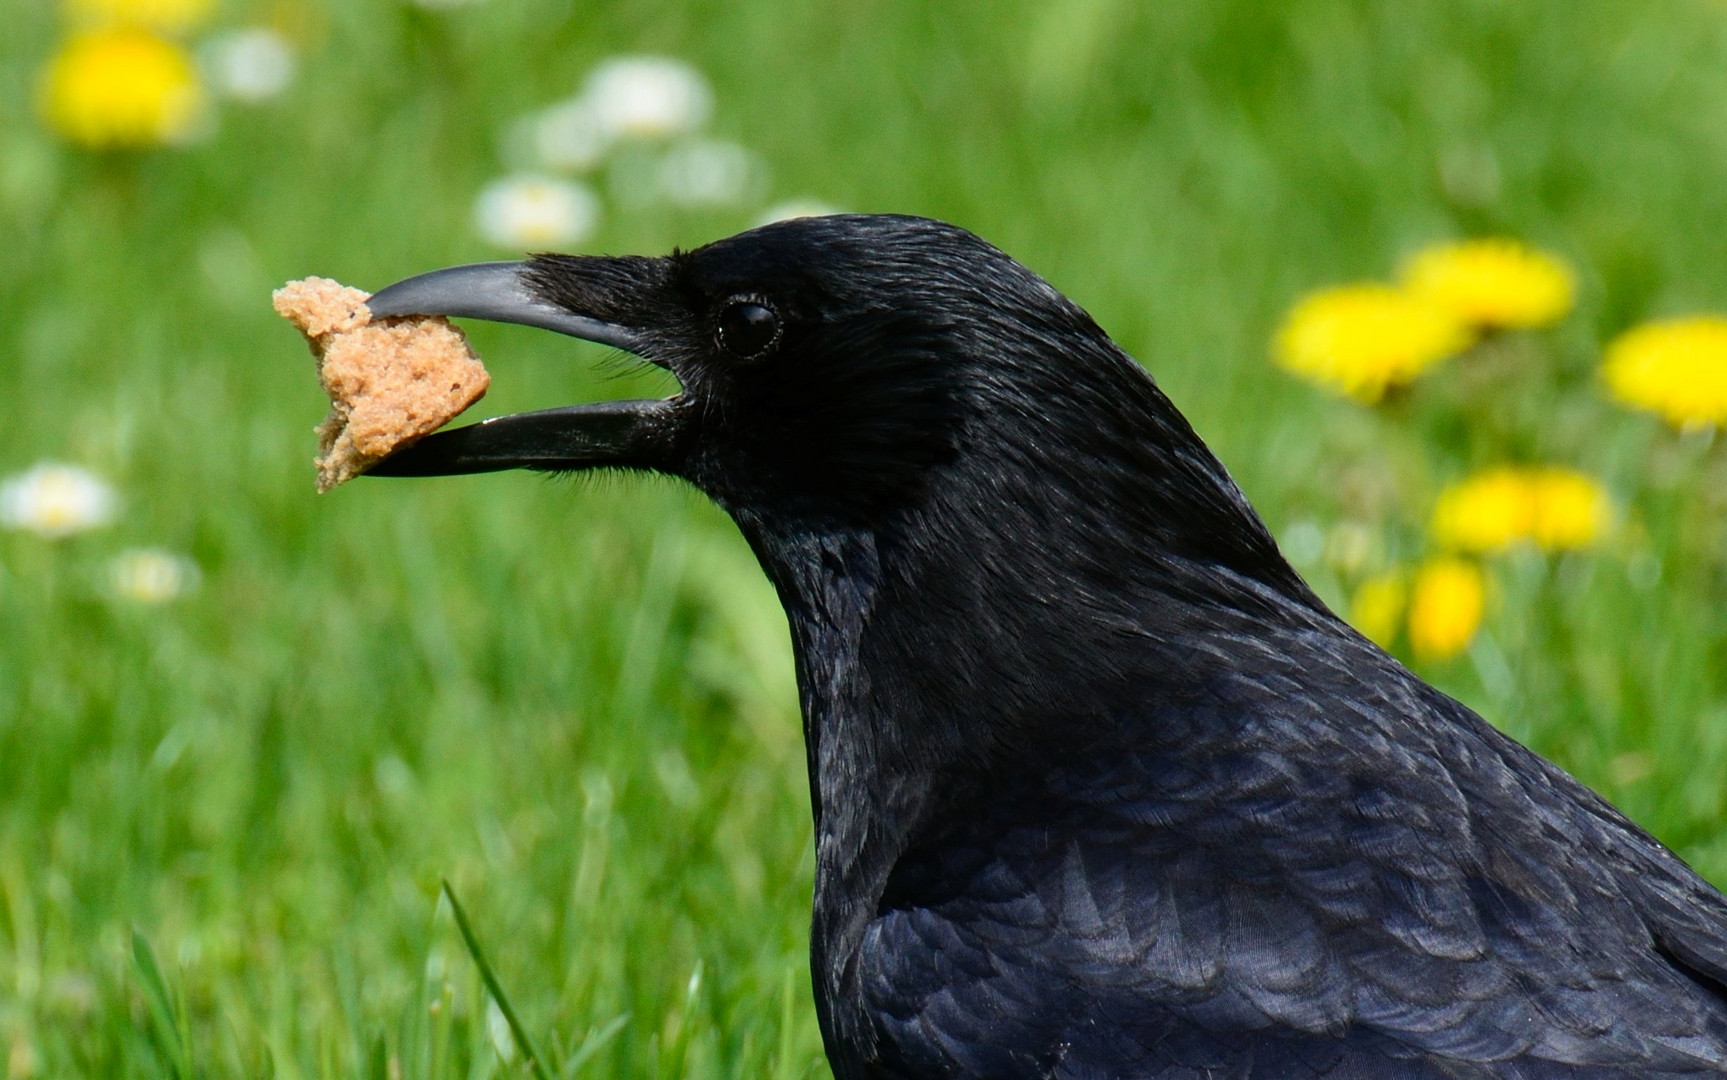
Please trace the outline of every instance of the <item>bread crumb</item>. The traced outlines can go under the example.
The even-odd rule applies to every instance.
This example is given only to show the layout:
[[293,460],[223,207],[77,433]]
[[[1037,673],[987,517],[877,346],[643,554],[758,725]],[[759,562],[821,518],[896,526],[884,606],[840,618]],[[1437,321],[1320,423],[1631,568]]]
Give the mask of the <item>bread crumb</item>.
[[490,377],[469,348],[465,335],[441,316],[392,317],[373,322],[365,303],[370,294],[325,278],[308,277],[275,290],[272,297],[275,311],[295,324],[306,337],[318,364],[319,378],[331,402],[331,412],[318,427],[317,488],[320,494],[366,471],[389,454],[442,427],[486,393]]

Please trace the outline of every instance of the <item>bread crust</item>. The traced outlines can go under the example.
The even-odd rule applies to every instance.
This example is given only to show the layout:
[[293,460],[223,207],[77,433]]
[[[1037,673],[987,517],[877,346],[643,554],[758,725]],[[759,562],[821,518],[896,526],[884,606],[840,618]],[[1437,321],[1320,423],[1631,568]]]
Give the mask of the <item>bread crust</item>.
[[331,411],[318,427],[317,490],[322,493],[366,471],[386,456],[443,426],[485,394],[490,378],[461,331],[442,317],[418,316],[373,320],[365,304],[370,294],[326,278],[310,277],[289,283],[272,293],[274,309],[303,332],[317,361],[320,380],[331,402]]

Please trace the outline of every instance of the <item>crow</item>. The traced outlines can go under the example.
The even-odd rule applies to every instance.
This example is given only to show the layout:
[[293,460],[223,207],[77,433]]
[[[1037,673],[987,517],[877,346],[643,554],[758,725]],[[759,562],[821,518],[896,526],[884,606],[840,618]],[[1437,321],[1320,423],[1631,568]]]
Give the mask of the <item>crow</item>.
[[371,300],[374,315],[443,314],[528,324],[619,347],[675,374],[682,391],[666,400],[615,402],[507,416],[435,435],[383,462],[375,473],[419,476],[499,470],[643,469],[685,479],[730,513],[787,610],[806,739],[817,857],[811,941],[815,999],[826,1050],[838,1080],[1251,1078],[1668,1078],[1727,1073],[1727,900],[1664,846],[1570,776],[1421,680],[1334,615],[1298,576],[1228,474],[1150,377],[1078,306],[998,249],[954,225],[906,216],[842,215],[775,223],[669,257],[548,256],[434,271],[388,287]]

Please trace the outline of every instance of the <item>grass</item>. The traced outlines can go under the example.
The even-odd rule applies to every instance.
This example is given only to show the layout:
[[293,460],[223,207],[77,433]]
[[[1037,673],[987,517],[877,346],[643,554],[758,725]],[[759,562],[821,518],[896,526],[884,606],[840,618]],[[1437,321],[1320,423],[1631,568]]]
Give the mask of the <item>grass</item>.
[[[806,780],[782,616],[744,546],[720,514],[666,481],[551,482],[513,475],[418,482],[365,481],[313,498],[309,430],[323,410],[301,346],[265,303],[273,283],[314,272],[373,287],[429,267],[493,257],[468,224],[473,193],[500,170],[499,134],[513,117],[567,93],[596,60],[619,51],[663,51],[692,60],[716,82],[715,131],[756,149],[773,168],[772,195],[954,219],[993,239],[1077,299],[1155,372],[1277,529],[1360,519],[1407,532],[1448,472],[1501,450],[1583,466],[1609,479],[1625,524],[1613,546],[1554,562],[1520,554],[1497,563],[1499,606],[1470,656],[1423,672],[1603,791],[1718,881],[1727,881],[1727,613],[1722,608],[1727,479],[1720,450],[1582,402],[1603,340],[1646,316],[1727,307],[1727,9],[1716,3],[1488,2],[1014,0],[985,7],[865,0],[825,10],[764,2],[492,3],[433,13],[379,0],[230,2],[223,21],[273,20],[303,45],[301,78],[280,103],[226,110],[212,139],[186,150],[106,158],[58,145],[35,122],[34,78],[60,32],[49,4],[12,4],[0,63],[0,473],[49,457],[83,463],[116,482],[127,509],[113,529],[55,542],[0,533],[0,1052],[9,1076],[479,1077],[528,1071],[439,889],[449,879],[524,1030],[560,1078],[823,1075],[805,958],[811,865]],[[1403,252],[1439,237],[1503,231],[1563,253],[1582,275],[1580,310],[1533,348],[1561,377],[1509,400],[1511,442],[1333,401],[1268,369],[1265,343],[1291,298],[1314,286],[1385,274]],[[483,414],[667,389],[591,349],[518,327],[472,327],[496,380]],[[133,544],[187,551],[205,572],[200,592],[169,607],[137,609],[104,595],[103,560]],[[616,209],[588,249],[660,251],[744,228],[757,209],[685,212]],[[1334,601],[1344,584],[1319,560],[1303,567]]]

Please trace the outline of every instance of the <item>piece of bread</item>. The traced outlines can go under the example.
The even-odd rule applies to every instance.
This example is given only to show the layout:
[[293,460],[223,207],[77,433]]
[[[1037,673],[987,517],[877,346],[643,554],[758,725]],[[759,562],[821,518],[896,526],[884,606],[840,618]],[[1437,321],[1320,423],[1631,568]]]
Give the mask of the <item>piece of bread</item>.
[[317,488],[321,493],[362,473],[394,451],[438,429],[479,399],[489,386],[489,375],[469,348],[464,334],[442,317],[388,318],[373,322],[365,304],[370,294],[328,279],[311,277],[277,288],[272,297],[276,312],[291,321],[307,338],[318,365],[320,380],[331,402],[331,412],[318,427]]

